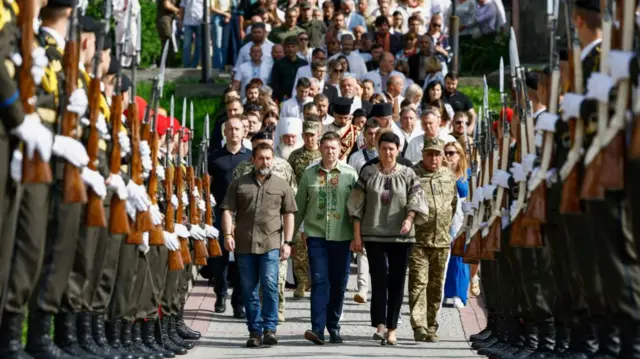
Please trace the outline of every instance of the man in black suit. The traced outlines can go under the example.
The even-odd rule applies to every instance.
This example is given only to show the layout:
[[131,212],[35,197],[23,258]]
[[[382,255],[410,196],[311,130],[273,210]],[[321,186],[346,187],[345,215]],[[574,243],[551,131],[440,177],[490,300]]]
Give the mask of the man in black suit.
[[417,85],[423,86],[425,79],[428,76],[426,62],[427,58],[434,55],[432,40],[428,34],[419,36],[418,41],[418,50],[415,54],[410,56],[407,61],[409,66],[409,76]]
[[376,32],[375,35],[374,42],[378,44],[382,45],[384,52],[390,52],[395,55],[397,53],[404,47],[402,34],[396,33],[390,34],[390,24],[388,18],[384,16],[378,16],[375,21]]
[[336,88],[325,81],[325,76],[327,71],[327,67],[325,61],[319,60],[312,62],[311,66],[312,76],[318,80],[322,85],[322,92],[328,99],[330,103],[334,103],[333,102],[338,96],[338,92]]
[[384,53],[383,46],[377,43],[372,45],[371,49],[371,53],[372,59],[366,62],[367,71],[373,71],[378,69],[381,58]]

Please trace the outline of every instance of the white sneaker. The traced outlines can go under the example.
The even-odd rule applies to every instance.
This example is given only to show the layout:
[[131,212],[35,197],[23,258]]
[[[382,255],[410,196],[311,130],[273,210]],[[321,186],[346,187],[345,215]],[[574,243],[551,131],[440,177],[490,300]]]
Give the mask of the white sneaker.
[[453,306],[456,308],[464,308],[465,306],[466,305],[462,302],[461,298],[456,296],[456,297],[453,298]]

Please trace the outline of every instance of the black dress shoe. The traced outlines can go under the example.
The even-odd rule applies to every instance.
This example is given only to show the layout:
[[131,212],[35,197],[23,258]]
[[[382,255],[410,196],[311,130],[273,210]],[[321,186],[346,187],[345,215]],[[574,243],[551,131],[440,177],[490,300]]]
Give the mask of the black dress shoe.
[[246,318],[246,314],[245,313],[244,308],[240,307],[236,308],[234,308],[234,312],[233,317],[237,319],[244,319]]
[[76,357],[68,354],[55,345],[50,335],[53,315],[39,311],[29,312],[29,328],[27,340],[26,351],[28,354],[37,359],[75,359]]
[[226,312],[226,297],[221,297],[217,298],[215,303],[214,310],[217,313],[222,313]]
[[330,332],[330,343],[335,344],[341,344],[343,343],[343,339],[338,331],[334,331]]
[[266,330],[263,334],[263,344],[271,346],[279,344],[278,343],[278,342],[275,331],[270,330]]
[[3,314],[2,321],[0,327],[0,358],[15,359],[28,359],[33,358],[24,351],[22,346],[21,339],[24,316],[21,314],[10,313],[5,311]]
[[311,330],[307,330],[304,334],[304,338],[312,342],[317,345],[324,345],[325,343],[324,337],[323,334],[317,333],[315,331]]
[[191,341],[186,341],[178,335],[176,328],[177,324],[176,323],[176,317],[172,316],[165,316],[165,320],[169,323],[167,323],[169,339],[176,344],[183,347],[188,350],[192,349],[195,345],[195,343]]

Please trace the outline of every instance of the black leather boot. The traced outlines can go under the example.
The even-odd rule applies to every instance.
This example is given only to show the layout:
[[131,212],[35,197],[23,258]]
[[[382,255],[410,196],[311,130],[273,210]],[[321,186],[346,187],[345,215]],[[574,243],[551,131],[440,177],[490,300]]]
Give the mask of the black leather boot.
[[195,345],[195,343],[191,341],[185,341],[182,337],[178,335],[177,330],[176,316],[165,316],[165,320],[167,321],[168,332],[169,338],[172,341],[176,344],[188,350],[192,349]]
[[177,331],[178,335],[184,339],[189,340],[199,340],[201,337],[201,333],[188,327],[184,321],[184,303],[181,307],[180,313],[177,317]]
[[519,318],[508,318],[502,326],[497,336],[499,340],[496,344],[477,353],[479,354],[497,358],[505,357],[513,354],[521,347],[523,342],[520,338],[523,334],[522,324]]
[[163,341],[162,340],[162,336],[156,336],[155,332],[156,328],[156,319],[146,319],[142,324],[142,335],[143,341],[145,346],[157,352],[162,353],[165,358],[175,358],[175,353],[169,350],[164,349]]
[[594,322],[589,318],[585,318],[576,320],[572,328],[570,341],[569,342],[569,349],[564,353],[563,358],[570,359],[583,359],[590,358],[595,354],[598,349],[598,343],[597,328]]
[[499,317],[495,317],[495,321],[494,328],[488,337],[484,340],[472,343],[472,349],[477,350],[487,349],[497,344],[500,338],[499,337],[500,333],[503,333],[503,328],[505,324],[505,318],[501,316]]
[[122,320],[116,320],[109,322],[105,322],[105,326],[107,334],[108,345],[116,351],[120,353],[123,358],[143,359],[147,359],[146,356],[134,351],[129,350],[124,348],[121,341],[122,333]]
[[555,350],[556,354],[563,354],[569,349],[570,337],[571,334],[569,325],[562,323],[556,323],[556,341]]
[[620,325],[621,331],[621,349],[619,353],[619,358],[640,358],[640,323],[638,322],[629,321]]
[[525,342],[523,346],[517,351],[510,356],[504,358],[512,359],[516,359],[527,358],[532,355],[538,347],[538,328],[536,323],[525,323],[525,332],[524,334],[525,338]]
[[532,359],[543,359],[556,358],[557,354],[555,351],[556,339],[556,328],[551,318],[542,322],[538,323],[538,347],[534,353],[529,357]]
[[[621,348],[620,329],[607,318],[603,318],[597,321],[599,343],[598,350],[595,355],[595,357],[604,359],[609,358],[617,358]],[[631,357],[619,356],[622,358],[634,358],[636,357]]]
[[[130,320],[121,319],[119,320],[121,329],[120,336],[121,350],[124,350],[141,359],[156,359],[156,356],[150,352],[146,352],[142,351],[137,348],[133,347],[133,336],[132,332],[133,324]],[[163,357],[160,353],[160,355],[157,359],[163,359]],[[138,326],[138,333],[139,333],[140,329]],[[138,334],[140,339],[141,343],[141,336]],[[113,348],[113,342],[112,345]]]
[[68,354],[54,344],[50,334],[51,332],[52,319],[53,315],[39,311],[35,311],[29,313],[29,329],[27,339],[26,352],[36,359],[75,359],[76,357]]
[[171,355],[166,357],[163,354],[164,350],[158,351],[145,345],[143,341],[142,332],[142,321],[136,321],[132,323],[131,332],[131,337],[129,341],[125,336],[125,331],[123,331],[123,337],[122,341],[125,348],[143,353],[156,359],[171,358],[175,357],[172,352],[167,354]]
[[478,333],[470,336],[469,341],[473,343],[478,342],[484,341],[490,337],[491,335],[495,330],[495,314],[489,313],[487,319],[487,326],[482,330]]
[[98,346],[103,350],[103,356],[115,359],[116,357],[120,359],[135,359],[131,356],[126,356],[121,353],[110,346],[106,337],[105,324],[102,314],[98,313],[91,313],[92,323],[92,332],[94,340]]
[[13,359],[29,359],[33,358],[25,352],[22,346],[21,339],[24,316],[20,314],[11,313],[6,311],[3,314],[0,329],[0,358]]
[[92,322],[92,315],[88,312],[81,312],[76,315],[77,334],[78,342],[81,348],[92,355],[107,359],[122,359],[117,356],[107,354],[96,342],[92,334],[93,333]]
[[177,355],[187,355],[187,349],[176,344],[171,340],[168,334],[169,321],[165,319],[157,321],[155,326],[156,340],[162,344],[163,348],[172,352]]
[[78,342],[76,324],[76,317],[74,313],[65,311],[61,311],[55,316],[54,323],[54,341],[56,345],[69,354],[80,358],[95,359],[101,359],[101,357],[92,355],[81,348]]

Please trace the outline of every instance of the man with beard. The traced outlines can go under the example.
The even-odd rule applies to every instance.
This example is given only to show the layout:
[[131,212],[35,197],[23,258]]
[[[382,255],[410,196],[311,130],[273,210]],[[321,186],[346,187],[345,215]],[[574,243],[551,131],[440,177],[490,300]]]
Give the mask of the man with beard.
[[247,43],[239,50],[238,57],[234,70],[236,72],[238,72],[241,65],[245,63],[254,60],[250,53],[253,49],[254,46],[258,46],[261,50],[263,60],[268,63],[274,61],[271,57],[271,53],[274,43],[266,39],[266,28],[264,23],[256,23],[252,25],[251,32],[251,41]]
[[[238,283],[246,293],[243,301],[247,314],[247,323],[251,338],[247,342],[247,347],[259,347],[263,344],[274,345],[278,343],[276,336],[278,299],[276,295],[278,284],[279,263],[285,262],[289,257],[294,229],[294,214],[297,210],[293,192],[289,184],[278,176],[272,175],[273,149],[268,144],[262,143],[256,146],[251,159],[256,170],[233,181],[229,187],[225,198],[221,205],[223,212],[223,233],[225,250],[235,253],[242,281]],[[262,303],[258,292],[258,283],[262,291]],[[233,225],[233,213],[237,224]]]
[[251,82],[246,86],[245,91],[246,95],[245,102],[245,113],[246,111],[246,105],[250,104],[254,104],[260,106],[260,101],[259,103],[260,97],[260,92],[259,90],[261,86],[257,81],[253,81],[255,82]]
[[310,47],[315,48],[320,48],[323,44],[324,36],[327,30],[325,24],[321,21],[312,19],[313,7],[310,2],[304,2],[300,3],[300,8],[301,8],[299,21],[298,25],[308,33],[309,39],[309,43]]
[[244,98],[247,85],[254,79],[260,79],[264,83],[268,83],[271,75],[271,70],[274,62],[263,57],[264,50],[258,45],[253,45],[249,53],[250,61],[245,62],[237,66],[232,84],[232,88],[241,91],[241,98]]
[[328,114],[329,106],[330,102],[328,97],[324,94],[319,94],[314,97],[314,102],[316,106],[318,111],[318,115],[323,126],[330,124],[334,121],[334,117]]
[[281,118],[276,127],[275,136],[275,156],[288,160],[291,153],[302,145],[302,122],[301,118],[291,117]]
[[[270,173],[284,180],[290,187],[295,195],[297,188],[297,184],[294,172],[292,167],[285,159],[275,156],[272,161],[270,169]],[[278,322],[283,323],[285,319],[284,314],[284,310],[285,298],[284,293],[287,270],[288,270],[287,261],[280,261],[278,287],[279,295]],[[257,133],[253,136],[251,141],[253,148],[257,148],[263,144],[267,144],[271,149],[273,145],[273,137],[270,131],[262,131]],[[253,160],[245,160],[238,165],[233,172],[233,179],[235,180],[254,171],[255,168]]]
[[457,90],[458,82],[458,75],[453,72],[448,72],[445,77],[445,92],[441,98],[452,107],[455,112],[463,111],[466,112],[469,118],[467,128],[468,134],[472,134],[477,116],[473,107],[473,104],[467,96]]
[[340,89],[342,97],[353,100],[351,105],[349,113],[352,114],[358,109],[363,109],[368,115],[371,111],[372,105],[369,101],[363,101],[359,95],[359,91],[360,87],[358,83],[357,79],[350,75],[344,75],[340,81]]
[[336,132],[340,137],[341,150],[339,158],[342,161],[346,162],[348,156],[351,152],[356,143],[356,140],[358,136],[358,129],[352,125],[352,118],[351,111],[353,100],[349,98],[340,97],[333,103],[334,119],[333,123],[324,126],[324,133],[329,132]]

